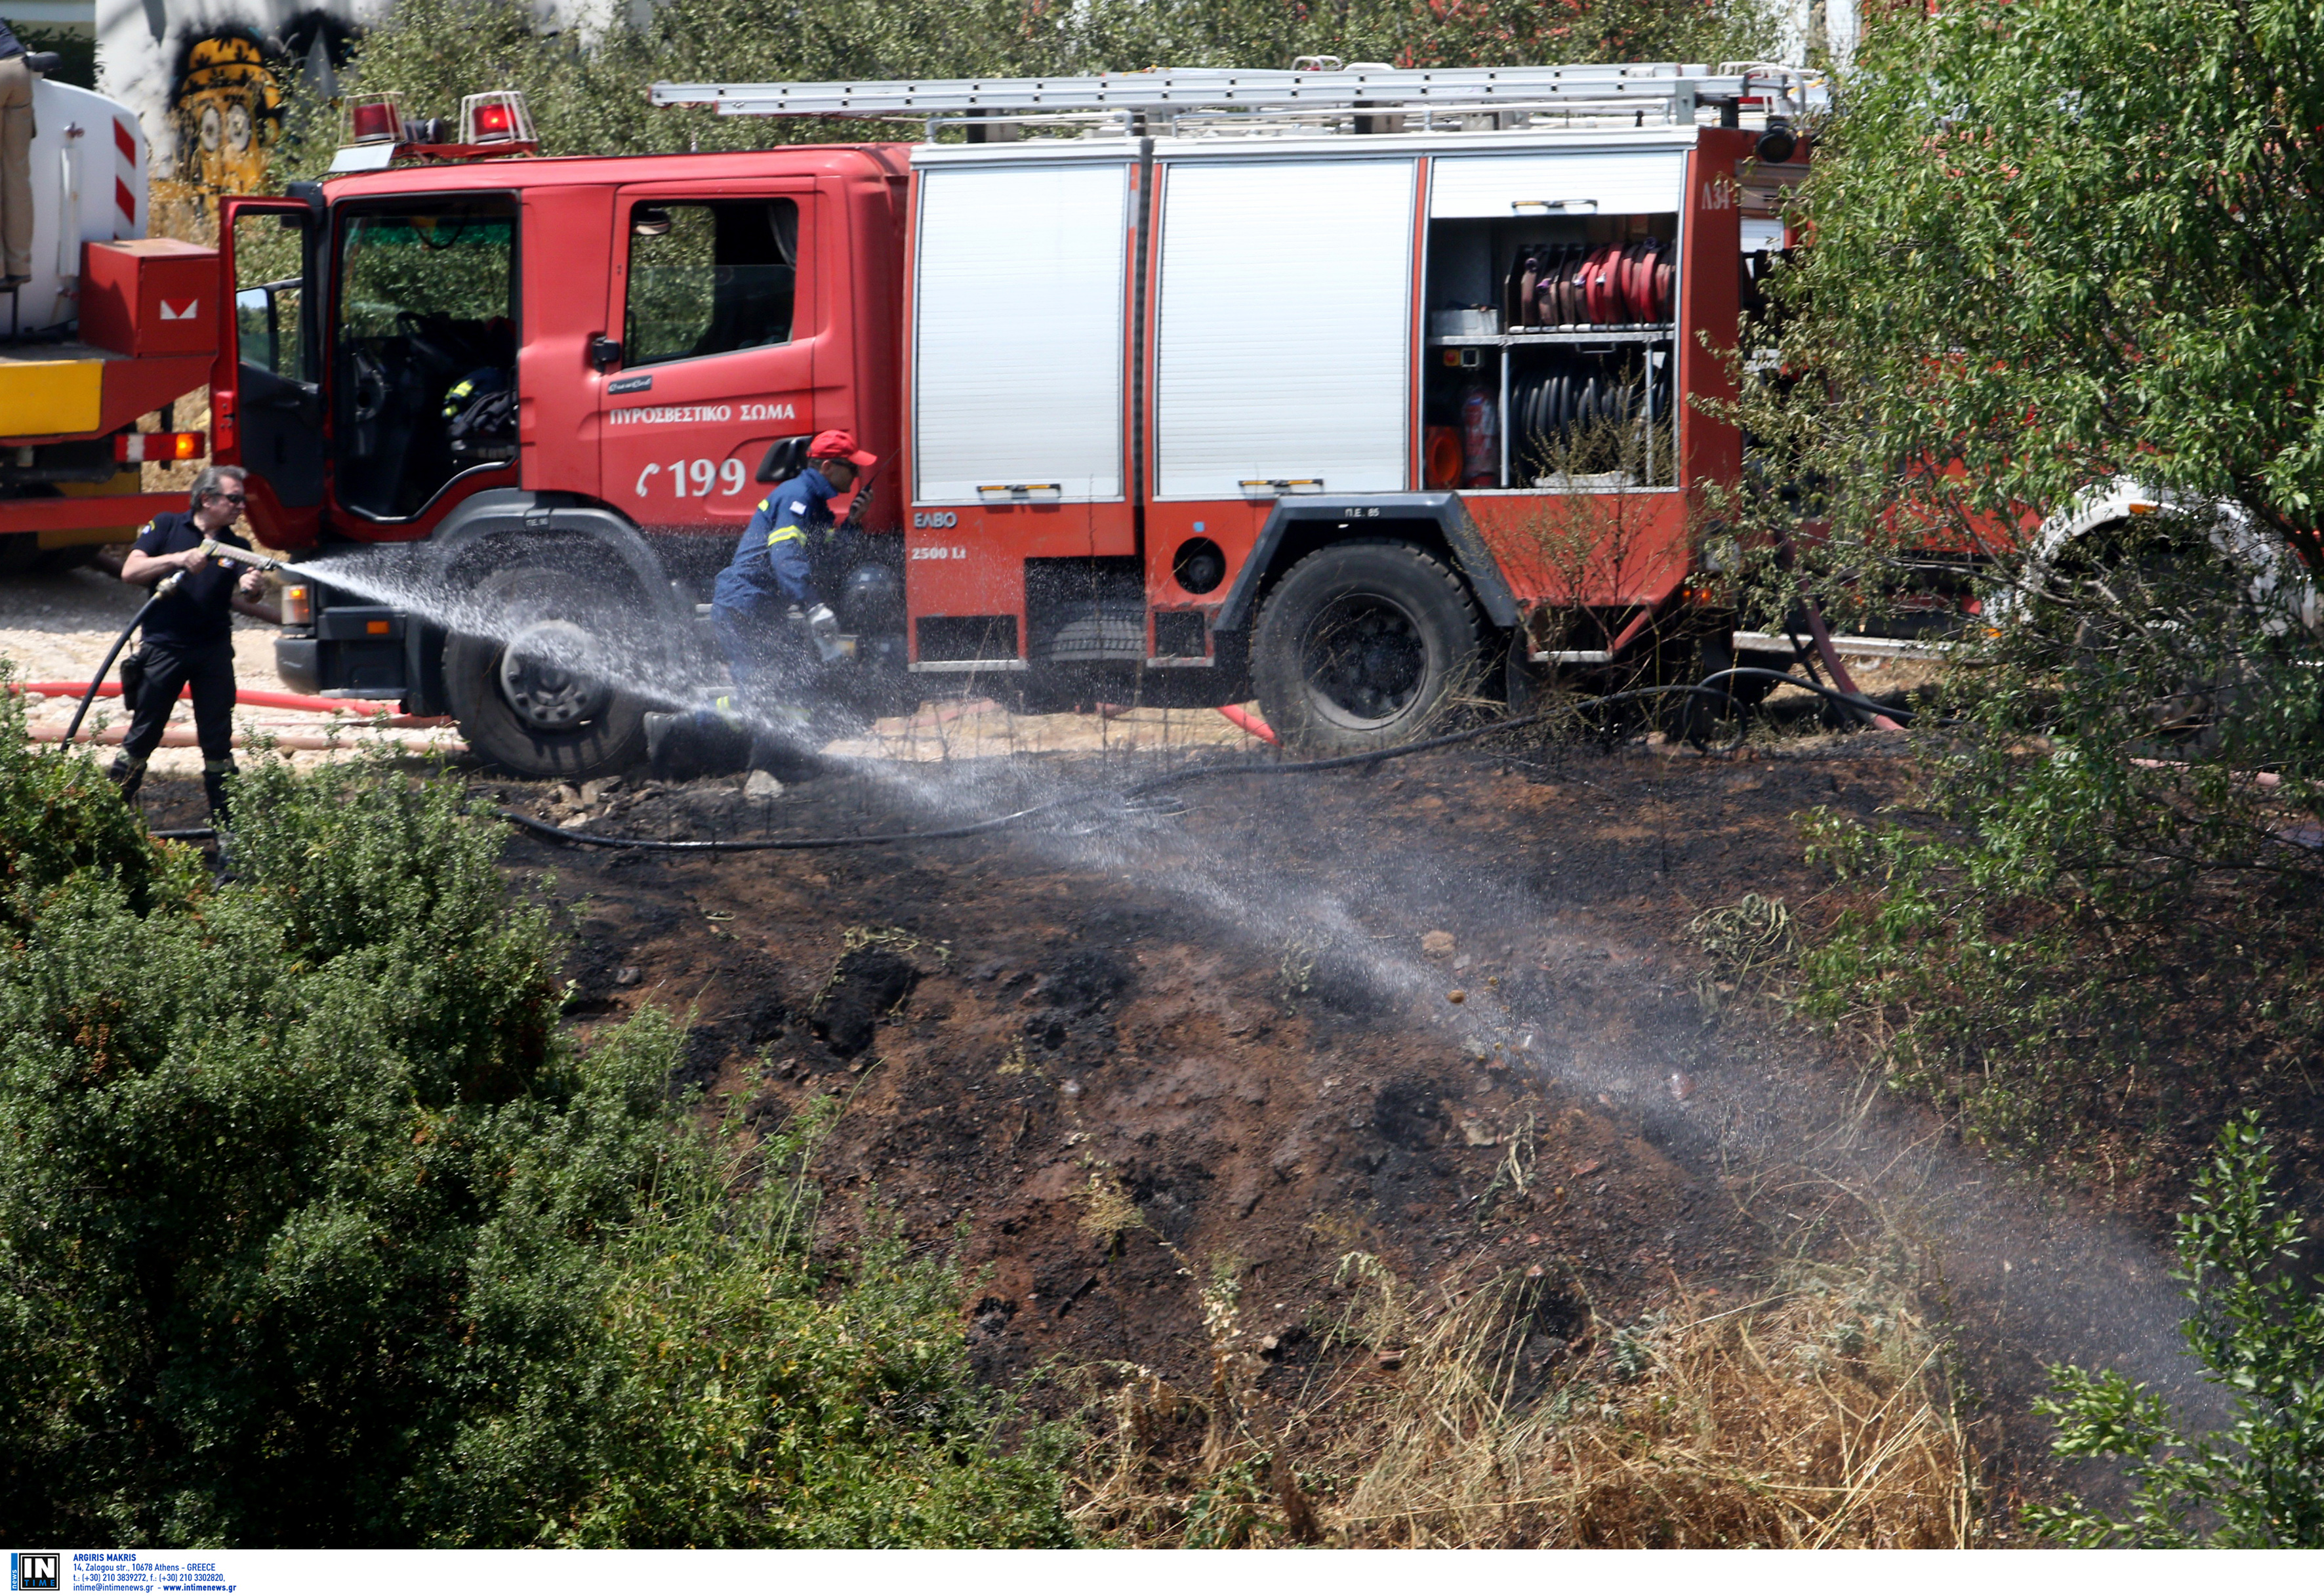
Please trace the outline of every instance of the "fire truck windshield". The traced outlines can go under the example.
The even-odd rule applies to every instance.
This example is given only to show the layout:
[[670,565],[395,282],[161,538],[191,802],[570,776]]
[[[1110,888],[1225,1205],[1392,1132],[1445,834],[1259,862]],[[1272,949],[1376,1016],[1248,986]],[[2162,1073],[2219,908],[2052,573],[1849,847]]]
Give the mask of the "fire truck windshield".
[[340,229],[335,376],[338,499],[351,511],[383,521],[416,514],[455,476],[466,470],[503,465],[514,458],[515,262],[515,206],[502,197],[423,201],[425,207],[346,215]]

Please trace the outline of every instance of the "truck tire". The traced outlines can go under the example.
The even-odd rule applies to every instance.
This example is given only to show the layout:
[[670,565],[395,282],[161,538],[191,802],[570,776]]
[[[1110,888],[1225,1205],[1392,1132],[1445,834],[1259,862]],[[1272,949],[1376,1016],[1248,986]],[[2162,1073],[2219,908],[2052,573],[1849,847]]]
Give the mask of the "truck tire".
[[503,617],[491,637],[455,631],[444,648],[445,690],[450,707],[472,751],[501,772],[521,778],[586,780],[621,772],[644,761],[646,750],[643,717],[648,703],[590,671],[590,661],[608,657],[606,643],[624,606],[632,617],[645,612],[571,572],[537,566],[517,566],[492,572],[474,590],[479,612]]
[[1335,544],[1302,558],[1275,585],[1259,617],[1253,646],[1253,681],[1265,717],[1286,746],[1315,753],[1353,752],[1394,745],[1421,735],[1457,696],[1473,688],[1481,649],[1478,612],[1463,583],[1440,558],[1408,542],[1370,540]]
[[[2079,604],[2063,612],[2036,613],[2061,635],[2070,625],[2070,657],[2077,670],[2093,678],[2109,670],[2143,629],[2150,647],[2158,632],[2190,629],[2198,635],[2233,636],[2239,620],[2250,623],[2249,571],[2231,565],[2219,550],[2196,537],[2157,538],[2155,529],[2128,521],[2093,527],[2064,558],[2051,562],[2043,587],[2099,591],[2109,595],[2106,607]],[[2199,643],[2184,651],[2185,673],[2148,677],[2137,685],[2151,696],[2140,713],[2155,729],[2154,741],[2134,751],[2147,757],[2177,758],[2190,752],[2216,753],[2226,744],[2228,724],[2242,712],[2255,671],[2246,659],[2205,658],[2207,649]],[[2144,612],[2160,622],[2141,627],[2133,618]]]

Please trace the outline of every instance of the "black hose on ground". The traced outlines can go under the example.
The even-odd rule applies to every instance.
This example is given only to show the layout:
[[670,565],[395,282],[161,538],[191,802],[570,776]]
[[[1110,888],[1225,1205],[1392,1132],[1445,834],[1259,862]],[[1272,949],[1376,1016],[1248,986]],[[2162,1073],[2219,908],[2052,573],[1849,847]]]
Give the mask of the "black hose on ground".
[[501,817],[540,835],[588,846],[686,853],[809,851],[955,839],[990,833],[1065,807],[1111,798],[1124,803],[1191,782],[1226,778],[1305,775],[1368,766],[1447,748],[1540,724],[1577,709],[1683,693],[1731,702],[1730,695],[1711,684],[1731,677],[1757,677],[1791,683],[1844,704],[1882,713],[1913,715],[1780,672],[1752,667],[1737,667],[1717,672],[1697,684],[1678,684],[1627,690],[1530,715],[1382,749],[1304,761],[1257,761],[1192,767],[1143,780],[1116,791],[1069,795],[1009,814],[955,826],[922,831],[839,837],[665,841],[569,831],[505,807]]
[[[826,837],[669,841],[569,831],[504,807],[498,816],[521,829],[564,843],[612,849],[679,853],[714,853],[817,851],[960,839],[997,831],[1060,809],[1110,799],[1125,803],[1180,785],[1213,779],[1304,775],[1367,766],[1439,750],[1543,724],[1578,709],[1679,694],[1705,697],[1731,704],[1731,695],[1710,684],[1729,678],[1753,677],[1789,683],[1852,707],[1894,715],[1916,714],[1762,668],[1737,666],[1714,673],[1698,684],[1676,684],[1627,690],[1578,701],[1549,710],[1382,749],[1304,761],[1255,761],[1192,767],[1148,779],[1117,790],[1072,794],[988,819],[921,831]],[[208,826],[152,832],[156,838],[200,841],[216,835]]]
[[131,636],[143,622],[149,611],[167,595],[166,583],[137,612],[113,643],[70,720],[59,746],[60,752],[72,744],[78,729],[120,653]]

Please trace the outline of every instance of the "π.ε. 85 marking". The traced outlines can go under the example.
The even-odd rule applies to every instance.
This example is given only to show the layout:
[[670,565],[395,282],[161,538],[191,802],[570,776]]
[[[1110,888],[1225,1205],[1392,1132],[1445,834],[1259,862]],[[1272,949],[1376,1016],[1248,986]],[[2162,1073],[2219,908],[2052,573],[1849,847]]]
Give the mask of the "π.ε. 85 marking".
[[[678,497],[709,496],[715,485],[723,497],[740,494],[746,484],[747,471],[742,461],[733,457],[719,463],[704,457],[688,461],[682,458],[669,462],[667,467],[670,486]],[[648,498],[653,479],[666,469],[661,464],[647,464],[640,473],[635,484],[636,497]]]

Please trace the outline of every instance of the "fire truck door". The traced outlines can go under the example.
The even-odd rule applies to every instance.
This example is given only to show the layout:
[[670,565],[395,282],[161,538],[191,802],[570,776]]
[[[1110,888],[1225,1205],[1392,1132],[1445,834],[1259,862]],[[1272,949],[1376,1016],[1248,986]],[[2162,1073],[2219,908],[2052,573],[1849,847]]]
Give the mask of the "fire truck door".
[[309,292],[318,217],[298,200],[226,198],[219,230],[221,275],[231,291],[232,315],[223,320],[212,377],[214,458],[244,466],[252,473],[248,514],[262,540],[277,547],[305,547],[318,537],[324,487],[321,364],[316,332],[316,297]]
[[766,492],[758,473],[776,442],[817,430],[812,379],[816,326],[812,276],[816,198],[810,179],[745,187],[724,182],[709,192],[658,183],[619,189],[611,325],[621,328],[621,349],[602,380],[602,465],[605,496],[643,527],[665,530],[737,534]]

